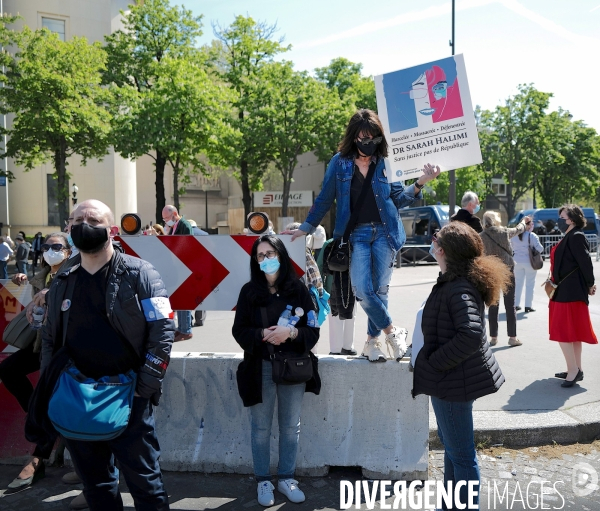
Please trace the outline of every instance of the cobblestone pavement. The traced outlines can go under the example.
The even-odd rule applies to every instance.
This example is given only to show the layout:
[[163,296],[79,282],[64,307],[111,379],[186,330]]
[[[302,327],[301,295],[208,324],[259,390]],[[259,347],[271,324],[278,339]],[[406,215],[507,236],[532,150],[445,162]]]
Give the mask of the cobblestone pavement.
[[[598,487],[598,474],[600,470],[600,444],[596,442],[579,453],[558,455],[558,457],[541,456],[545,447],[529,448],[517,451],[498,448],[480,451],[480,460],[482,481],[480,507],[481,511],[547,509],[558,509],[574,511],[600,511],[600,491]],[[250,476],[218,474],[208,475],[180,472],[166,472],[164,476],[170,499],[171,510],[199,510],[218,509],[224,511],[234,510],[261,509],[256,500],[256,485]],[[68,510],[70,501],[79,493],[81,486],[68,486],[60,480],[68,468],[48,468],[46,477],[27,491],[0,499],[0,510],[19,511]],[[331,471],[328,476],[319,478],[298,477],[300,484],[307,496],[306,502],[299,505],[290,504],[281,494],[275,492],[276,502],[273,511],[283,508],[300,511],[340,509],[340,482],[346,480],[355,481],[361,477],[358,471],[342,469]],[[430,453],[430,480],[443,480],[443,451],[433,449]],[[18,472],[18,466],[0,465],[0,487],[4,488]],[[133,510],[133,504],[125,484],[120,483],[126,510]],[[378,495],[373,509],[383,509]],[[394,496],[385,501],[393,508]],[[369,509],[364,503],[357,509]],[[425,509],[421,506],[412,509]]]

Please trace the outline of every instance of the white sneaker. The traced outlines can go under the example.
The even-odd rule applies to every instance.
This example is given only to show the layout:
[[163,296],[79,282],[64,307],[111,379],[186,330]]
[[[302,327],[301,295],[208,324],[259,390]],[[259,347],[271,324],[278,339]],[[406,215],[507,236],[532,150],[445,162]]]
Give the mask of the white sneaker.
[[299,489],[298,485],[298,481],[291,479],[285,479],[283,480],[279,480],[278,485],[278,491],[282,493],[287,497],[290,502],[295,503],[301,503],[305,501],[305,494]]
[[363,349],[362,356],[366,357],[370,362],[384,362],[387,360],[384,354],[381,349],[381,342],[376,338],[372,338],[366,341]]
[[273,492],[274,488],[273,484],[269,481],[262,481],[258,483],[257,491],[259,504],[266,507],[273,506],[275,501]]
[[403,358],[407,351],[406,339],[408,334],[408,330],[404,328],[400,328],[394,327],[393,331],[389,334],[386,335],[386,341],[388,352],[391,358],[399,362]]

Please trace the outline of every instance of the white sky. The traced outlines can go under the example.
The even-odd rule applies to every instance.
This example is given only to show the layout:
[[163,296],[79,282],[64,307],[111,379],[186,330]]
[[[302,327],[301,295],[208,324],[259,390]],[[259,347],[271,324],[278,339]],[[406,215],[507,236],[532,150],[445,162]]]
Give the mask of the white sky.
[[[491,110],[510,95],[515,94],[519,83],[532,83],[540,90],[554,93],[550,109],[561,107],[600,132],[600,68],[600,0],[456,0],[456,53],[464,53],[473,104]],[[172,0],[205,17],[203,43],[213,39],[211,23],[217,21],[224,27],[232,22],[235,15],[241,14],[279,25],[279,33],[294,48],[283,57],[293,61],[298,70],[310,70],[327,65],[332,58],[343,57],[363,64],[365,74],[375,75],[435,60],[452,54],[448,42],[451,37],[451,0],[445,0],[381,0],[373,2],[364,0]]]

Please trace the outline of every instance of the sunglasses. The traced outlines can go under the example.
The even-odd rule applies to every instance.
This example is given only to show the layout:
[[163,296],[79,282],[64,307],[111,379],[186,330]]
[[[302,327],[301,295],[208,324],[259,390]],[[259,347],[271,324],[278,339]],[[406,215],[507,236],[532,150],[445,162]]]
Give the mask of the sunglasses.
[[440,231],[436,229],[433,233],[432,236],[432,242],[438,242],[438,238],[437,235],[439,232]]
[[379,136],[381,137],[369,138],[362,138],[364,139],[357,138],[357,141],[362,144],[367,146],[371,144],[372,143],[377,146],[381,142],[383,137]]
[[60,243],[58,243],[48,244],[45,243],[41,245],[41,248],[42,252],[46,252],[51,249],[54,251],[59,251],[64,249],[66,247]]

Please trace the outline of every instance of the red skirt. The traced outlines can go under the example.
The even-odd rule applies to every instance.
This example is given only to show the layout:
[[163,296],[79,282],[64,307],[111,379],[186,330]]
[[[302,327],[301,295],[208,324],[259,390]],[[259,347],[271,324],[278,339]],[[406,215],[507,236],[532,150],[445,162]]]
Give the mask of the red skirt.
[[550,340],[561,342],[583,342],[591,344],[599,344],[592,326],[588,305],[584,302],[580,301],[572,302],[557,302],[550,299],[549,306],[549,328]]

